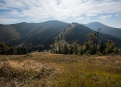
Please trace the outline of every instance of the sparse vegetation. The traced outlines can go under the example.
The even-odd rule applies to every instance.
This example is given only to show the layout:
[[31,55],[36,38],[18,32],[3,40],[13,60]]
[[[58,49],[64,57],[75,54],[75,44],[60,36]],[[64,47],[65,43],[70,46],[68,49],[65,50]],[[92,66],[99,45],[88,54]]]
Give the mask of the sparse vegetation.
[[10,56],[5,55],[1,55],[0,58],[0,87],[5,87],[3,86],[10,87],[120,87],[121,85],[121,57],[120,55],[116,55],[110,56],[112,55],[105,56],[101,56],[93,55],[89,56],[85,55],[69,55],[55,54],[36,52],[38,53],[32,53],[28,55],[8,55]]
[[94,33],[90,33],[88,36],[88,38],[87,42],[86,42],[82,45],[79,44],[78,41],[74,41],[71,43],[66,43],[63,45],[64,44],[60,45],[60,42],[62,41],[58,41],[57,45],[53,46],[55,45],[52,46],[51,53],[62,54],[75,54],[86,55],[84,54],[89,55],[94,55],[96,54],[101,55],[116,54],[120,54],[120,48],[118,47],[116,47],[115,43],[113,41],[109,40],[108,41],[104,43],[105,42],[100,42],[99,44],[98,37],[99,32],[92,32]]

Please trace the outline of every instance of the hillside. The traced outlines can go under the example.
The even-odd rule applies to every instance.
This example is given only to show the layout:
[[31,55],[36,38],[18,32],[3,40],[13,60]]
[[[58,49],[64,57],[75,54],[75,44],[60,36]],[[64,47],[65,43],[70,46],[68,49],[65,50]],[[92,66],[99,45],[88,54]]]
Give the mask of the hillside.
[[19,33],[20,32],[17,32],[15,28],[13,26],[9,25],[3,26],[5,25],[1,25],[0,28],[0,41],[7,42],[11,40],[16,40],[21,38],[21,37]]
[[27,36],[28,43],[29,42],[35,44],[35,45],[39,43],[40,44],[46,44],[44,45],[48,44],[46,45],[51,44],[54,42],[55,38],[57,35],[58,34],[66,27],[70,25],[69,24],[64,22],[56,21],[48,21],[46,22],[41,23],[37,26],[39,27],[37,27],[33,30],[30,32],[29,33]]
[[[58,36],[60,40],[64,40],[68,43],[70,43],[77,40],[79,44],[81,44],[85,43],[88,39],[88,35],[92,32],[94,32],[94,31],[87,27],[81,24],[75,23],[67,23],[55,20],[51,21],[48,21],[40,23],[28,23],[24,22],[16,24],[6,25],[0,25],[0,41],[1,41],[5,42],[9,44],[16,45],[27,43],[31,43],[33,45],[37,45],[42,44],[48,46],[46,45],[50,45],[56,41],[57,40]],[[105,42],[109,40],[111,40],[115,42],[117,46],[121,46],[120,41],[121,43],[121,39],[118,38],[114,36],[106,34],[100,33],[99,38],[100,43],[101,41]]]
[[99,31],[105,34],[109,34],[117,37],[121,39],[121,29],[119,28],[114,28],[103,24],[98,22],[93,22],[91,23],[86,24],[84,25],[95,31],[97,31],[100,27],[101,31]]
[[[7,42],[7,43],[15,45],[28,42],[29,43],[31,43],[35,45],[40,44],[46,44],[50,43],[49,44],[53,42],[54,41],[54,37],[64,28],[70,24],[64,22],[53,20],[54,21],[50,21],[39,23],[28,23],[24,22],[15,24],[7,25],[1,25],[0,28],[0,32],[4,34],[5,31],[8,35],[6,36],[7,35],[2,35],[1,33],[0,39],[1,37],[0,41]],[[12,26],[8,28],[10,29],[7,29],[7,26]],[[9,37],[13,35],[16,37]],[[18,36],[15,34],[18,33]],[[9,39],[4,39],[4,38],[8,38]],[[19,36],[20,38],[17,37]],[[4,29],[4,33],[3,31]],[[10,31],[12,32],[9,32]]]
[[64,30],[62,34],[63,38],[64,39],[68,42],[70,43],[74,41],[78,41],[78,43],[82,44],[88,40],[88,34],[91,34],[89,33],[94,32],[90,29],[89,28],[77,23],[73,24],[72,23],[69,27]]
[[[72,43],[74,41],[78,41],[78,43],[82,45],[83,44],[88,40],[88,35],[93,32],[94,32],[94,31],[87,27],[81,24],[75,23],[73,23],[68,26],[70,27],[65,28],[56,38],[57,40],[57,37],[62,38],[60,39],[67,41],[65,42]],[[114,43],[115,41],[116,46],[121,46],[120,42],[121,40],[121,39],[118,38],[114,36],[106,34],[100,33],[99,36],[99,42],[100,44],[103,40],[103,42],[107,42],[109,40],[113,41]]]

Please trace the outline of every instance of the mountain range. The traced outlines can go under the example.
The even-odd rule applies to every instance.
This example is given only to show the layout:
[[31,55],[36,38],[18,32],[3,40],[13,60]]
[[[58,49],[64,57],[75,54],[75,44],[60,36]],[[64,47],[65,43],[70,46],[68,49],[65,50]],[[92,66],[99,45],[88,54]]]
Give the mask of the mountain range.
[[101,31],[99,32],[103,32],[101,33],[112,35],[117,37],[121,39],[121,28],[114,28],[106,25],[99,22],[92,22],[84,25],[91,29],[95,31],[97,31],[100,27]]
[[88,39],[88,35],[93,32],[96,31],[97,31],[98,28],[102,28],[101,29],[99,36],[99,42],[103,41],[104,42],[111,40],[115,42],[117,46],[121,46],[121,29],[115,28],[110,27],[103,24],[97,22],[93,22],[88,24],[70,23],[68,23],[60,21],[54,20],[50,20],[52,21],[48,21],[40,23],[28,23],[24,22],[15,24],[6,25],[0,24],[0,41],[4,42],[11,45],[18,45],[27,43],[31,43],[33,45],[41,45],[39,44],[49,45],[53,44],[57,39],[61,40],[65,40],[68,43],[70,43],[77,40],[79,44],[84,44]]

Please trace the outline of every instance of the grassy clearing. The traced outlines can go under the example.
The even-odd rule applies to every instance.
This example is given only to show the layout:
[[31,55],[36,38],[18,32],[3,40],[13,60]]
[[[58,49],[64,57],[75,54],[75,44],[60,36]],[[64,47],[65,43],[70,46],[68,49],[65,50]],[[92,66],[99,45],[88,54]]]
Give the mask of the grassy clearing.
[[120,55],[110,56],[101,56],[93,55],[95,56],[91,56],[67,55],[59,55],[47,53],[32,53],[27,56],[28,55],[22,55],[0,56],[0,87],[5,87],[3,86],[10,87],[55,87],[121,87],[121,57]]

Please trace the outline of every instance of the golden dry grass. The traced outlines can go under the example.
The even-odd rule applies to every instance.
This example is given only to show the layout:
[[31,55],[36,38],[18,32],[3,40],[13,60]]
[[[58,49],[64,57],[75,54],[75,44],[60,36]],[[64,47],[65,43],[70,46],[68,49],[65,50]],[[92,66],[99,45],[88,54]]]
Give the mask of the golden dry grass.
[[0,58],[0,87],[5,87],[3,86],[10,87],[121,87],[121,57],[120,55],[116,55],[112,56],[111,55],[105,56],[100,56],[94,55],[90,56],[82,55],[84,56],[76,55],[64,55],[45,53],[36,52],[28,55],[1,55]]

